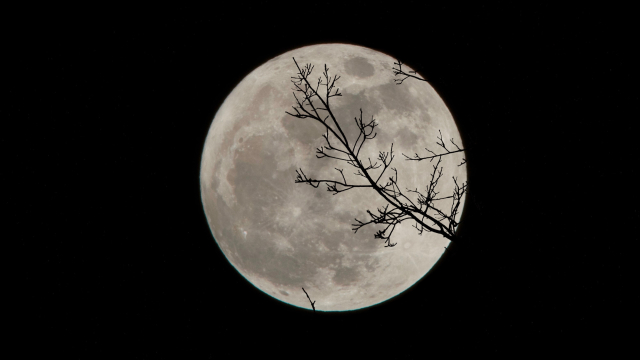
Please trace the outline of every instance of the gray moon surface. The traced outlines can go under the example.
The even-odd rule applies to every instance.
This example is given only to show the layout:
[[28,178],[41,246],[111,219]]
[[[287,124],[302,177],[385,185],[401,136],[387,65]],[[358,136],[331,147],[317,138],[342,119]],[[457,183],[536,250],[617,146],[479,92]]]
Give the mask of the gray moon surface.
[[[365,47],[343,44],[322,44],[295,49],[269,60],[246,76],[228,96],[217,112],[208,133],[202,156],[200,177],[202,202],[213,237],[231,265],[248,281],[266,294],[293,306],[311,309],[311,305],[301,288],[306,290],[318,311],[344,311],[360,309],[381,303],[403,292],[425,276],[442,255],[450,240],[427,231],[419,235],[412,222],[405,221],[395,229],[392,239],[398,245],[389,248],[373,234],[384,225],[367,225],[354,234],[352,227],[355,218],[364,221],[371,220],[366,210],[374,212],[386,202],[371,188],[354,189],[335,195],[327,192],[325,184],[315,188],[305,184],[295,184],[296,169],[301,168],[311,178],[339,180],[340,175],[334,168],[343,168],[348,182],[362,184],[364,179],[353,174],[353,168],[337,160],[315,157],[315,149],[325,144],[323,126],[311,119],[298,119],[286,114],[295,104],[290,78],[298,72],[292,57],[302,66],[308,62],[315,66],[310,78],[317,81],[327,64],[329,75],[340,75],[337,84],[343,97],[331,97],[331,108],[349,139],[355,140],[358,133],[354,120],[362,108],[364,121],[374,117],[379,125],[375,139],[367,141],[361,151],[361,159],[375,161],[380,151],[388,152],[392,143],[395,157],[391,165],[397,168],[399,187],[425,192],[434,161],[407,161],[401,153],[427,155],[425,147],[440,154],[437,144],[438,129],[447,143],[452,138],[462,148],[461,139],[452,115],[441,98],[427,82],[409,79],[400,85],[395,85],[392,69],[395,59],[385,54]],[[465,155],[459,153],[442,158],[443,175],[437,189],[441,196],[450,196],[454,188],[452,176],[456,176],[459,184],[467,180],[466,165],[457,166]],[[449,209],[451,202],[442,200],[442,208]]]

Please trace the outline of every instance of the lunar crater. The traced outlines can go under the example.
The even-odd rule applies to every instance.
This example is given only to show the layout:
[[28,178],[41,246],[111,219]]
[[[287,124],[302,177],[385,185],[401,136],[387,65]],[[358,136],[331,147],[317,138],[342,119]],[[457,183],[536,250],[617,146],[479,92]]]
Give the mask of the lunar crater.
[[366,58],[362,57],[355,57],[346,61],[344,65],[347,74],[360,78],[365,78],[370,77],[374,75],[375,71],[374,67],[368,62]]

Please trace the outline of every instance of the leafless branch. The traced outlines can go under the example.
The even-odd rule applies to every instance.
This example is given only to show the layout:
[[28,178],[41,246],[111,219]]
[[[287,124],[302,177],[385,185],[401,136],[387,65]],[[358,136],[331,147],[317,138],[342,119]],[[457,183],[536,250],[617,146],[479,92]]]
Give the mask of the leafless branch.
[[[407,194],[415,194],[415,201],[406,195],[398,185],[398,172],[391,165],[394,158],[392,142],[389,152],[379,152],[377,160],[372,162],[369,157],[365,163],[359,156],[361,149],[366,141],[374,139],[377,134],[374,129],[378,125],[372,115],[371,121],[363,122],[363,111],[353,119],[359,131],[354,142],[349,141],[331,110],[329,98],[341,95],[338,88],[334,89],[339,76],[329,77],[329,68],[325,65],[323,75],[313,87],[309,80],[314,66],[309,64],[301,68],[293,58],[299,73],[291,79],[294,86],[293,93],[296,103],[293,107],[294,111],[286,113],[300,119],[311,119],[325,126],[324,137],[326,144],[316,149],[316,157],[342,161],[356,168],[355,175],[366,179],[364,183],[352,184],[348,182],[343,173],[343,169],[335,168],[340,174],[340,180],[318,179],[307,176],[302,169],[296,170],[295,183],[306,183],[316,189],[322,182],[333,195],[356,188],[373,188],[386,202],[385,206],[377,209],[377,213],[366,210],[371,219],[367,222],[356,219],[352,229],[355,233],[364,226],[371,224],[385,225],[374,234],[375,238],[384,240],[387,248],[397,245],[390,241],[396,226],[407,220],[413,220],[419,233],[426,231],[437,233],[452,241],[461,241],[454,235],[458,224],[455,219],[458,213],[461,200],[466,191],[466,183],[459,186],[454,177],[455,188],[452,195],[438,198],[437,185],[443,174],[441,165],[442,156],[464,151],[451,139],[454,149],[449,150],[444,142],[440,133],[437,144],[444,149],[445,153],[437,154],[427,149],[434,156],[422,157],[416,155],[411,158],[405,155],[409,160],[437,159],[424,194],[419,191],[406,189]],[[425,81],[424,79],[405,73],[402,69],[402,64],[399,60],[393,74],[406,76],[399,83],[410,77]],[[446,214],[434,202],[452,199],[451,207]],[[379,181],[390,168],[393,172],[384,183]],[[321,86],[326,86],[322,95],[318,92]],[[381,171],[375,176],[375,171]]]
[[303,291],[306,295],[311,304],[312,308],[315,314],[315,301],[312,302],[308,294],[304,289],[303,287],[302,289]]
[[416,76],[416,72],[414,71],[405,72],[402,68],[403,63],[399,60],[396,61],[398,62],[394,62],[395,67],[391,68],[395,76],[404,76],[404,78],[398,79],[393,79],[397,86],[398,85],[402,84],[404,80],[408,78],[412,78],[423,81],[427,81],[426,80],[420,77]]
[[[348,184],[344,177],[343,170],[335,168],[339,171],[342,176],[343,182],[332,180],[321,180],[309,178],[304,173],[301,169],[296,170],[297,177],[296,175],[295,183],[306,183],[315,188],[317,188],[321,183],[325,183],[327,186],[327,191],[332,192],[333,195],[349,190],[353,188],[358,188],[373,187],[368,184]],[[343,186],[342,190],[337,188],[338,185]]]
[[[430,153],[434,155],[430,156],[426,156],[422,157],[415,153],[413,157],[409,157],[403,153],[407,161],[408,160],[412,160],[416,161],[427,160],[431,161],[436,158],[440,158],[443,156],[452,154],[465,151],[461,149],[451,138],[450,141],[456,148],[456,150],[452,151],[447,148],[442,138],[441,132],[439,129],[439,134],[437,137],[438,139],[437,144],[445,150],[445,153],[437,154],[427,148],[424,149]],[[460,166],[466,163],[466,159],[463,158],[463,161],[457,166]]]

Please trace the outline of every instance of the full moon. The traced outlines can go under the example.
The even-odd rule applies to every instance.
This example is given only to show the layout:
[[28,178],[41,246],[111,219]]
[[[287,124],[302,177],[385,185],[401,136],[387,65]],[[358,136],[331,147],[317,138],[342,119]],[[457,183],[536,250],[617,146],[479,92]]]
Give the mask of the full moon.
[[[403,292],[425,276],[442,255],[450,241],[440,235],[425,231],[420,235],[409,219],[397,226],[392,237],[395,247],[385,247],[384,240],[374,238],[374,233],[385,225],[368,225],[353,233],[354,220],[370,221],[367,210],[375,213],[387,203],[371,188],[355,188],[333,196],[322,183],[317,189],[302,183],[294,183],[297,169],[301,168],[309,178],[335,180],[342,179],[335,168],[344,169],[346,180],[353,184],[364,183],[364,178],[356,176],[354,168],[338,160],[328,158],[316,159],[316,148],[326,145],[323,126],[312,119],[299,119],[287,114],[295,103],[291,80],[298,72],[293,57],[301,67],[308,63],[315,66],[309,80],[316,82],[327,65],[330,76],[340,76],[336,84],[343,96],[331,98],[331,109],[349,140],[355,140],[359,131],[353,119],[362,113],[362,121],[374,118],[378,124],[376,137],[366,142],[360,153],[363,162],[375,162],[380,151],[389,152],[392,143],[395,157],[390,166],[397,168],[399,188],[425,192],[435,161],[409,161],[402,154],[428,156],[426,149],[441,153],[436,141],[440,131],[446,144],[451,138],[462,148],[461,139],[452,115],[443,101],[428,82],[409,78],[399,85],[395,84],[392,69],[395,59],[385,54],[365,47],[343,44],[321,44],[296,49],[273,58],[251,72],[232,91],[218,110],[207,135],[202,157],[200,179],[203,206],[213,237],[231,265],[250,283],[265,293],[285,303],[310,310],[311,305],[302,289],[306,290],[318,311],[344,311],[360,309],[381,303]],[[440,196],[450,196],[454,188],[453,175],[460,184],[466,181],[466,165],[458,166],[465,155],[457,153],[442,158],[443,175],[437,189]],[[450,209],[451,201],[441,200],[442,210]],[[403,71],[413,70],[403,63]],[[369,170],[375,176],[379,170]],[[464,208],[464,196],[459,209]]]

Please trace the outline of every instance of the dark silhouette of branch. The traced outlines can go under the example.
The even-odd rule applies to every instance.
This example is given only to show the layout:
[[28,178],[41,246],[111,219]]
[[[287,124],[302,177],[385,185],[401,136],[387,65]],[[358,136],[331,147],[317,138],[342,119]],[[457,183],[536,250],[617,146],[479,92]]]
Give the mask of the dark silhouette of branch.
[[[377,160],[373,162],[368,158],[366,162],[359,158],[361,148],[365,142],[374,138],[377,134],[375,130],[377,124],[372,115],[371,121],[363,121],[363,111],[354,119],[359,132],[354,142],[349,141],[331,110],[330,97],[341,96],[338,88],[334,89],[338,76],[331,77],[325,64],[323,75],[313,86],[309,78],[314,67],[310,64],[300,67],[294,59],[298,72],[291,80],[294,86],[293,93],[296,103],[292,112],[285,113],[300,119],[310,119],[318,122],[325,127],[324,139],[327,144],[316,149],[316,158],[327,158],[344,162],[355,168],[354,174],[363,178],[363,183],[349,183],[344,176],[343,169],[335,168],[340,174],[341,179],[335,180],[310,178],[300,169],[296,171],[295,183],[305,183],[315,188],[324,183],[333,195],[357,188],[371,188],[388,203],[383,207],[377,209],[377,213],[366,210],[372,220],[366,221],[355,220],[352,230],[356,232],[364,226],[371,224],[380,224],[386,226],[375,233],[375,238],[384,240],[386,248],[397,245],[391,242],[391,237],[397,225],[407,220],[412,220],[420,235],[424,231],[437,233],[452,241],[461,242],[460,238],[455,235],[455,230],[458,224],[455,218],[459,210],[459,204],[467,189],[466,183],[459,186],[454,177],[455,188],[452,195],[438,198],[437,185],[442,176],[441,157],[464,151],[451,140],[457,150],[451,151],[445,146],[440,133],[438,144],[447,152],[429,157],[422,158],[417,155],[409,160],[439,159],[434,167],[425,194],[415,190],[405,189],[407,194],[416,194],[415,201],[408,197],[398,185],[398,174],[396,169],[390,166],[394,158],[392,142],[389,152],[380,151]],[[452,203],[448,212],[443,211],[435,202],[451,199]],[[398,60],[398,69],[394,69],[394,74],[400,74],[415,78],[425,80],[404,73]],[[388,180],[380,181],[389,168],[394,172],[387,174]]]
[[302,289],[305,293],[311,304],[312,308],[315,314],[315,301],[312,302],[308,294],[304,289],[303,287]]
[[403,63],[399,60],[396,61],[398,62],[394,62],[395,67],[391,68],[395,76],[396,76],[400,75],[405,77],[404,78],[398,79],[393,79],[397,86],[398,85],[402,84],[404,80],[408,78],[412,78],[423,81],[427,81],[426,80],[422,78],[411,74],[416,74],[416,71],[412,71],[406,72],[402,69],[402,65]]
[[[416,152],[412,158],[404,154],[403,155],[409,160],[415,160],[419,161],[427,159],[432,160],[437,157],[440,157],[446,155],[465,151],[465,149],[461,149],[452,139],[450,139],[451,143],[455,146],[457,150],[453,151],[448,150],[445,145],[440,131],[440,135],[438,137],[439,142],[437,142],[438,145],[445,149],[446,152],[442,154],[436,154],[429,149],[425,148],[429,153],[433,154],[433,156],[420,157]],[[401,84],[408,78],[413,78],[421,81],[425,81],[427,80],[412,74],[416,74],[416,71],[405,72],[402,68],[403,63],[399,60],[396,61],[398,62],[394,62],[395,67],[391,68],[395,76],[404,76],[403,78],[395,79],[394,80],[397,85]],[[464,157],[458,167],[466,163],[466,159]]]
[[[430,153],[434,155],[430,156],[420,157],[416,152],[413,157],[409,157],[403,153],[407,160],[415,160],[419,161],[423,160],[427,160],[431,161],[436,158],[440,158],[445,155],[461,152],[465,151],[465,149],[461,149],[452,139],[450,139],[451,143],[456,147],[456,150],[452,151],[447,148],[442,138],[442,135],[439,129],[440,135],[437,137],[439,141],[436,143],[445,150],[445,153],[437,154],[427,148],[424,149]],[[466,163],[466,159],[464,157],[463,160],[458,166],[460,166]]]

